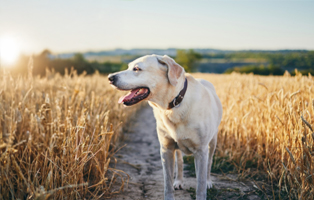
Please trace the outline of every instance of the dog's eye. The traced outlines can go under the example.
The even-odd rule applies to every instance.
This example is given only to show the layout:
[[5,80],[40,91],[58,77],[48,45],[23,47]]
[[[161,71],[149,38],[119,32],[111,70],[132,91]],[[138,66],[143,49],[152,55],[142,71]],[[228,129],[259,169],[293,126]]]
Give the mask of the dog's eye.
[[140,71],[142,70],[138,67],[134,67],[133,70],[134,71]]

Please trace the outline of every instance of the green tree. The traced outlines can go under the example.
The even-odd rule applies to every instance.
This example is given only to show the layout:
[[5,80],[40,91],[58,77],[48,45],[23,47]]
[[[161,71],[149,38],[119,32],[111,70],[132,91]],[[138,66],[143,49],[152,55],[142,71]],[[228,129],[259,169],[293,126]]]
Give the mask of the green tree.
[[86,74],[90,74],[94,73],[94,70],[91,65],[86,59],[85,61],[84,55],[80,53],[76,53],[72,59],[74,68],[77,70],[78,74],[79,74],[85,71],[88,73]]
[[198,53],[191,49],[189,50],[177,50],[176,62],[182,66],[185,70],[187,72],[193,72],[197,71],[197,61],[198,61],[202,58],[201,54]]

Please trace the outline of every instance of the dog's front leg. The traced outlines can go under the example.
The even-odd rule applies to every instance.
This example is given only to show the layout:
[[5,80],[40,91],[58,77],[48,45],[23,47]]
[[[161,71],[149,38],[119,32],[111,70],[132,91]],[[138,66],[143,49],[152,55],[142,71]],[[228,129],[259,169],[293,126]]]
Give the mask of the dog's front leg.
[[177,189],[181,189],[182,191],[183,181],[183,159],[181,151],[177,149],[175,152],[176,152],[176,175],[174,183],[174,185],[173,185],[175,190]]
[[196,172],[197,181],[196,198],[198,200],[204,200],[206,199],[207,185],[207,171],[208,153],[208,149],[207,147],[197,151],[194,155],[195,160]]
[[167,200],[174,200],[174,193],[173,182],[173,178],[174,172],[173,174],[174,168],[174,148],[168,148],[161,146],[160,153],[161,153],[161,157],[163,169],[164,179],[164,199]]

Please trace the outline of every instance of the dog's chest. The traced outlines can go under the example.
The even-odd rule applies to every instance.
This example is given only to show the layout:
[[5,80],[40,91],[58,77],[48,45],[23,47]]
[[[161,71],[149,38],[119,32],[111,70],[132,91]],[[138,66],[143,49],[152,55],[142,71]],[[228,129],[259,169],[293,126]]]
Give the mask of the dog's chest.
[[168,116],[164,115],[165,116],[160,116],[156,119],[159,127],[163,127],[161,128],[164,129],[165,133],[164,133],[163,137],[169,137],[173,139],[177,145],[176,146],[182,151],[186,154],[190,154],[195,152],[198,148],[200,143],[199,132],[199,130],[194,126],[190,126],[188,125],[190,124],[183,120],[181,120],[177,118],[169,118]]
[[174,139],[177,142],[180,137],[185,133],[184,128],[185,130],[185,124],[187,124],[178,117],[179,116],[173,116],[167,115],[163,114],[165,115],[159,115],[158,118],[156,118],[158,124],[165,129],[166,133],[168,133],[170,137]]

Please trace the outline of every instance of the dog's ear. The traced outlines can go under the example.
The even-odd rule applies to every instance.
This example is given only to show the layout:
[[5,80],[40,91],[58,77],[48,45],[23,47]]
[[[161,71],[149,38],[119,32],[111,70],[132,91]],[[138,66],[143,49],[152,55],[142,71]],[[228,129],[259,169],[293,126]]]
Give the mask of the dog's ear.
[[168,79],[170,83],[174,86],[176,86],[179,78],[184,75],[184,68],[182,67],[177,63],[173,59],[166,55],[162,56],[157,56],[157,58],[158,62],[162,64],[167,66],[168,68]]

